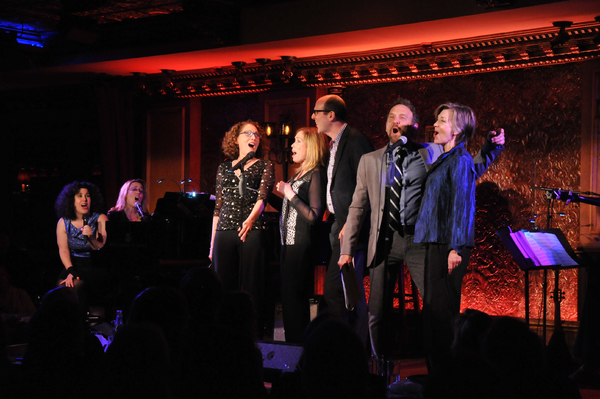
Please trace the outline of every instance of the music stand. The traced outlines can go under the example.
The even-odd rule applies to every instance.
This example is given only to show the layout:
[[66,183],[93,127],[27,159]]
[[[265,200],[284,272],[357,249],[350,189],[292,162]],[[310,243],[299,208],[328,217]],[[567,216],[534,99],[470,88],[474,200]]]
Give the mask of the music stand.
[[[544,270],[545,273],[548,269],[554,270],[555,280],[555,284],[553,292],[553,298],[555,305],[555,327],[561,327],[560,318],[560,301],[564,299],[564,295],[559,288],[559,273],[561,269],[576,267],[580,267],[580,261],[561,230],[559,229],[551,229],[531,231],[523,230],[516,233],[540,233],[549,235],[552,240],[552,248],[546,248],[549,255],[556,254],[552,258],[554,262],[548,262],[548,259],[534,259],[529,252],[531,248],[523,248],[512,238],[516,235],[507,227],[496,231],[496,232],[521,270],[525,271],[525,293],[526,323],[529,327],[529,270]],[[546,284],[544,281],[543,290],[543,340],[546,341],[546,319],[547,301]],[[569,262],[565,256],[571,259]],[[540,251],[544,251],[543,247]],[[562,261],[558,260],[562,257]]]

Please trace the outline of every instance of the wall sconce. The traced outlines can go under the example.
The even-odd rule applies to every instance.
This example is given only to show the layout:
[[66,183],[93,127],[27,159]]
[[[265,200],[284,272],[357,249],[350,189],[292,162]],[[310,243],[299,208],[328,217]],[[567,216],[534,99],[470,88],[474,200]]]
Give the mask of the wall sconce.
[[566,31],[566,29],[572,25],[572,21],[557,21],[553,22],[553,26],[560,28],[558,35],[550,41],[551,48],[558,47],[564,45],[568,41],[570,37]]
[[283,165],[284,174],[287,178],[287,165],[291,162],[291,146],[290,139],[293,129],[292,123],[285,121],[279,124],[268,122],[263,124],[265,135],[270,139],[269,159],[273,162]]
[[265,132],[266,137],[268,138],[272,138],[276,136],[277,136],[278,132],[277,131],[277,124],[271,122],[267,122],[263,124],[263,128]]
[[17,179],[18,181],[21,185],[21,192],[25,192],[28,185],[30,181],[30,175],[28,171],[24,168],[21,168],[18,173]]
[[281,127],[281,133],[280,131],[281,136],[289,136],[291,132],[292,128],[292,126],[290,122],[282,122]]

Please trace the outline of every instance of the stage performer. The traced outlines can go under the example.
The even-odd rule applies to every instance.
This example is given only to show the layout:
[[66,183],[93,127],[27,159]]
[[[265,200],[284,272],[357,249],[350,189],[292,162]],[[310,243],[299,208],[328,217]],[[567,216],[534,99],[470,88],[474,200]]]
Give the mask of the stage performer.
[[263,213],[267,199],[273,189],[275,177],[272,161],[261,159],[261,146],[262,128],[258,123],[248,120],[234,125],[225,135],[222,142],[222,149],[228,160],[219,165],[216,180],[216,197],[209,257],[226,291],[242,290],[250,294],[259,316],[258,324],[260,337],[260,331],[264,322],[262,316],[265,278],[264,273],[266,259],[264,245],[266,241]]
[[[414,242],[414,232],[422,196],[422,186],[428,169],[442,152],[441,145],[430,143],[417,144],[413,141],[419,122],[417,110],[409,100],[399,98],[389,109],[386,119],[385,130],[389,140],[387,145],[362,157],[358,168],[356,189],[349,209],[345,238],[338,263],[339,267],[352,261],[359,241],[359,235],[365,221],[369,216],[370,224],[367,259],[370,280],[369,319],[372,355],[380,359],[391,356],[392,335],[391,331],[393,324],[384,314],[388,315],[392,312],[394,287],[401,265],[405,263],[420,294],[424,296],[425,246]],[[497,136],[493,131],[474,160],[477,176],[482,174],[503,149],[504,134],[501,130]],[[395,207],[394,217],[398,219],[391,223],[390,207]],[[392,189],[396,191],[393,203],[389,193]],[[390,240],[386,246],[386,236]]]
[[91,252],[103,248],[107,238],[105,224],[108,218],[100,212],[104,204],[102,196],[97,186],[91,183],[77,181],[64,186],[56,201],[55,208],[59,219],[56,232],[60,258],[65,269],[60,273],[58,284],[76,288],[78,293],[80,302],[85,305],[90,296],[97,297],[103,289],[103,285],[105,281],[105,272],[100,268],[93,268],[91,260]]
[[151,216],[148,210],[148,194],[147,194],[145,181],[141,179],[132,179],[124,183],[120,190],[116,205],[110,209],[107,216],[109,220],[118,222],[123,221],[151,221]]
[[277,183],[276,190],[284,196],[280,218],[281,250],[280,262],[282,311],[286,342],[301,343],[303,334],[310,321],[310,310],[309,297],[312,291],[313,279],[314,255],[317,251],[311,239],[318,235],[318,225],[322,220],[325,207],[325,197],[326,181],[325,166],[329,152],[327,137],[319,133],[315,127],[306,127],[297,130],[292,148],[292,160],[298,167],[298,172],[287,182],[281,181]]
[[424,290],[424,308],[423,312],[425,341],[429,370],[434,370],[439,363],[440,358],[449,352],[453,337],[451,324],[453,317],[460,313],[461,293],[461,284],[469,263],[470,252],[474,245],[475,223],[475,183],[478,176],[472,157],[465,147],[468,141],[475,134],[476,120],[473,110],[467,106],[453,103],[439,105],[435,112],[436,120],[434,127],[434,143],[443,146],[443,153],[431,167],[426,177],[420,211],[415,228],[414,242],[426,244]]
[[326,95],[317,100],[311,117],[314,121],[319,133],[327,135],[330,139],[330,154],[327,171],[326,205],[329,212],[327,219],[331,226],[330,235],[331,255],[327,269],[324,287],[324,301],[328,311],[337,317],[351,325],[367,346],[368,336],[368,320],[364,287],[362,283],[365,265],[365,250],[367,239],[367,229],[363,229],[360,241],[354,256],[354,267],[361,291],[360,299],[353,310],[347,310],[346,305],[340,271],[337,263],[344,238],[344,228],[356,182],[357,169],[362,155],[374,149],[368,138],[360,131],[346,124],[347,110],[344,100],[336,95]]

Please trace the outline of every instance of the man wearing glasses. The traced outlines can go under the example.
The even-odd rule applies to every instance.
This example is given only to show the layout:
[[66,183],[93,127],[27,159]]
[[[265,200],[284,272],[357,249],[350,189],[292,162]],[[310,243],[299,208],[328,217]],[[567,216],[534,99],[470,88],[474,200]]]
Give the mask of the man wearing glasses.
[[[331,139],[330,146],[330,157],[327,170],[327,179],[326,202],[329,213],[328,220],[331,224],[330,239],[332,252],[326,275],[324,291],[324,299],[330,312],[336,316],[350,323],[366,344],[368,333],[368,329],[366,313],[366,304],[362,280],[364,269],[364,252],[359,248],[354,254],[354,265],[361,292],[361,298],[356,307],[356,313],[349,313],[346,307],[340,272],[337,262],[340,255],[341,242],[343,241],[344,229],[349,208],[356,184],[357,168],[362,155],[375,149],[365,135],[359,131],[347,125],[346,121],[347,115],[346,105],[342,98],[336,95],[326,95],[318,99],[313,110],[312,117],[319,132],[325,134]],[[367,232],[364,228],[363,242],[366,249]]]

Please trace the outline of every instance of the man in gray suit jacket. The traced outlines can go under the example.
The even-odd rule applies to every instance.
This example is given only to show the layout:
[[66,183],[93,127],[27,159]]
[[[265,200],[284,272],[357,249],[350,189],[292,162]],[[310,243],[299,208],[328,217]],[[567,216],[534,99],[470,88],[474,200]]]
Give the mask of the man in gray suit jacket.
[[[369,316],[369,328],[371,336],[372,353],[380,359],[382,355],[389,356],[391,348],[391,332],[384,315],[390,313],[393,305],[393,289],[400,266],[405,263],[414,282],[423,297],[424,290],[425,245],[414,243],[414,227],[416,223],[422,197],[422,186],[429,168],[443,151],[442,147],[432,143],[418,144],[411,141],[411,137],[418,126],[418,117],[415,107],[408,100],[400,99],[390,107],[386,124],[386,132],[389,138],[389,144],[383,148],[364,155],[361,159],[357,172],[356,185],[346,222],[345,233],[338,262],[339,267],[352,261],[356,246],[359,242],[359,234],[366,216],[370,214],[370,228],[366,263],[369,268],[370,281]],[[399,226],[397,231],[390,231],[388,215],[389,210],[386,195],[386,186],[391,186],[390,167],[399,158],[402,166],[400,175],[401,189],[399,195]],[[477,177],[481,176],[502,150],[504,142],[504,132],[500,131],[498,135],[492,133],[474,160]]]

